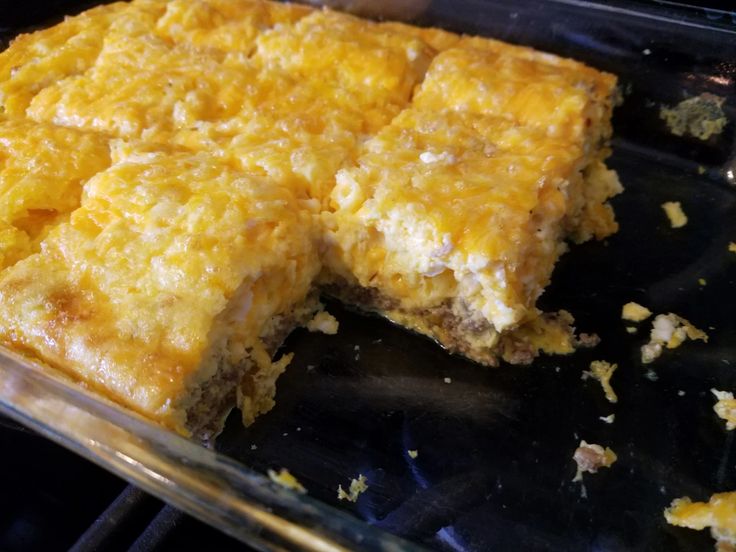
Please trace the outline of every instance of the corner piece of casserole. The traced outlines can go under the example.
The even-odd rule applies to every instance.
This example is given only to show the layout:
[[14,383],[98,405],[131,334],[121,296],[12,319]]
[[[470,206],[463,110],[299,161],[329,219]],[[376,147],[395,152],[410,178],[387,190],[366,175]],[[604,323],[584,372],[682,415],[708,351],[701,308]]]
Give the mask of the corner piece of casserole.
[[227,414],[238,400],[246,423],[272,406],[275,380],[287,362],[271,363],[271,355],[295,325],[310,318],[309,292],[318,268],[312,211],[303,207],[290,190],[232,168],[207,154],[137,151],[115,151],[115,163],[87,181],[81,206],[71,214],[70,220],[52,229],[39,250],[0,274],[0,338],[18,350],[29,353],[83,381],[106,396],[184,434],[210,435],[219,432]]

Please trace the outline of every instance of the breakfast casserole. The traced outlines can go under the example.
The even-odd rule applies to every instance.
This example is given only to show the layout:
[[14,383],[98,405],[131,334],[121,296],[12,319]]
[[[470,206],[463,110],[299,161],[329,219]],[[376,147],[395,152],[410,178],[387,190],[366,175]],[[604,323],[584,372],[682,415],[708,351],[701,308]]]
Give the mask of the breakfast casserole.
[[321,290],[434,338],[443,346],[484,364],[529,362],[540,351],[568,353],[585,340],[575,341],[570,313],[542,313],[535,307],[567,242],[604,238],[618,230],[608,199],[622,190],[615,173],[606,167],[616,78],[580,63],[493,40],[394,23],[373,22],[327,10],[256,0],[133,0],[92,9],[48,29],[17,37],[0,57],[0,339],[7,346],[56,367],[113,400],[182,433],[208,438],[218,433],[228,412],[237,404],[247,424],[273,405],[275,382],[291,357],[272,358],[284,337],[296,326],[327,327],[316,296]]

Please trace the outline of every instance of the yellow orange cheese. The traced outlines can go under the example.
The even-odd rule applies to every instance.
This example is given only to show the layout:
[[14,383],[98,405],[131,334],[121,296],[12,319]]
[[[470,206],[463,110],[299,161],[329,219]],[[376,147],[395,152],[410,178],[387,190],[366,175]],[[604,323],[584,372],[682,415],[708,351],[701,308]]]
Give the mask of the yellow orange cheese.
[[677,526],[698,530],[709,528],[713,537],[717,542],[717,550],[730,550],[736,543],[736,492],[713,493],[708,502],[694,502],[688,497],[675,499],[670,506],[665,510],[664,515],[668,523]]
[[36,251],[40,242],[51,228],[68,218],[69,213],[79,206],[83,183],[110,164],[110,153],[107,137],[44,124],[40,125],[25,121],[0,121],[0,268],[8,266]]

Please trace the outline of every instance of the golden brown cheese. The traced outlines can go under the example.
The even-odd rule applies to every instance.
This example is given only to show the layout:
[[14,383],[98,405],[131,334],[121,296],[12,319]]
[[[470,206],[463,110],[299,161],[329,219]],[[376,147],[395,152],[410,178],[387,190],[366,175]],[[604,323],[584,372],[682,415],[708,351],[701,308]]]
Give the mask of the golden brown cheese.
[[39,243],[51,228],[67,219],[70,212],[79,206],[83,182],[110,165],[110,153],[107,137],[43,124],[39,125],[24,121],[0,121],[0,268],[4,268],[29,255],[38,248]]
[[414,38],[420,39],[436,51],[439,52],[455,46],[461,40],[461,36],[457,34],[437,28],[427,27],[421,27],[408,24],[391,21],[381,23],[381,27],[395,32],[402,33]]
[[37,121],[47,121],[60,125],[105,132],[127,139],[141,139],[151,142],[167,143],[177,129],[192,126],[201,121],[219,120],[238,110],[253,71],[229,69],[208,56],[179,47],[172,47],[163,40],[149,34],[130,36],[125,33],[110,32],[93,66],[82,75],[59,81],[41,91],[33,100],[28,110],[28,116]]
[[587,86],[587,74],[571,71],[529,59],[506,54],[502,49],[495,51],[456,46],[441,53],[434,59],[421,88],[415,97],[414,104],[424,109],[452,109],[484,114],[509,117],[519,123],[540,128],[551,136],[564,139],[581,145],[587,135],[593,131],[600,137],[610,136],[610,127],[605,114],[610,114],[610,104],[607,100],[613,91],[615,77],[595,71],[602,83],[599,87]]
[[253,70],[253,78],[246,84],[249,94],[240,103],[239,111],[227,120],[198,123],[194,127],[179,129],[174,138],[175,142],[194,149],[205,149],[215,152],[220,156],[231,158],[246,170],[266,175],[279,181],[287,182],[325,204],[333,185],[335,173],[354,158],[358,143],[365,126],[365,114],[348,106],[342,106],[320,94],[320,87],[281,72]]
[[311,12],[312,8],[296,4],[268,2],[257,0],[174,0],[167,2],[160,0],[166,7],[166,12],[156,23],[156,34],[176,44],[187,44],[219,56],[227,52],[251,53],[255,45],[256,37],[262,32],[278,24],[292,23]]
[[344,14],[323,10],[305,17],[292,26],[278,27],[259,36],[255,60],[266,67],[275,68],[320,85],[322,95],[331,97],[343,104],[352,105],[365,113],[368,132],[375,132],[388,122],[410,99],[413,88],[422,78],[434,52],[422,41],[379,25]]
[[103,46],[107,34],[113,29],[119,33],[134,36],[151,28],[157,18],[163,11],[163,4],[154,0],[139,0],[135,7],[123,2],[119,2],[94,8],[74,17],[66,18],[62,23],[44,30],[17,36],[8,48],[0,54],[0,114],[21,118],[34,96],[43,89],[65,79],[82,74],[93,65]]
[[82,206],[73,213],[69,223],[56,227],[44,242],[42,251],[16,264],[0,276],[0,334],[2,338],[104,391],[108,396],[179,431],[187,432],[187,412],[200,391],[199,387],[216,375],[219,363],[238,365],[248,360],[248,350],[264,346],[257,341],[269,319],[303,301],[318,269],[310,212],[303,210],[289,190],[237,171],[205,154],[154,153],[149,151],[124,157],[87,183]]
[[[146,34],[154,34],[169,43],[202,50],[220,59],[224,52],[248,53],[252,51],[256,36],[261,32],[276,25],[294,22],[313,10],[304,6],[266,2],[261,0],[178,0],[168,3],[164,0],[136,0],[131,3],[119,2],[91,9],[48,29],[18,36],[6,50],[0,54],[0,112],[17,117],[22,116],[34,96],[40,91],[65,79],[81,75],[93,66],[111,35],[134,37]],[[130,55],[141,55],[131,47]],[[124,52],[117,51],[118,56],[124,57]]]
[[[421,66],[428,63],[426,56],[412,60],[407,52],[421,47],[416,42],[387,32],[377,41],[369,29],[358,32],[361,27],[355,18],[317,12],[293,26],[284,23],[260,36],[259,51],[254,61],[230,51],[227,55],[211,55],[211,51],[192,49],[186,41],[173,43],[159,29],[166,20],[166,28],[179,29],[181,25],[165,18],[181,13],[182,6],[193,9],[201,4],[169,4],[166,16],[159,20],[157,31],[124,32],[111,28],[93,65],[82,74],[64,79],[41,90],[34,98],[26,113],[35,120],[105,132],[127,139],[139,139],[159,143],[175,142],[191,149],[217,151],[218,155],[237,159],[244,169],[258,172],[295,185],[315,199],[326,200],[338,169],[353,159],[357,141],[366,133],[388,121],[409,98],[413,84],[421,77]],[[341,58],[345,49],[376,63],[361,65],[356,61],[353,73],[344,68],[334,73],[335,83],[325,76],[319,65],[323,55],[318,55],[299,33],[306,33],[320,44],[333,40],[338,44],[334,56]],[[267,14],[275,10],[267,4],[250,2],[243,4]],[[377,84],[367,87],[360,84],[371,73]],[[343,35],[328,26],[336,21]]]

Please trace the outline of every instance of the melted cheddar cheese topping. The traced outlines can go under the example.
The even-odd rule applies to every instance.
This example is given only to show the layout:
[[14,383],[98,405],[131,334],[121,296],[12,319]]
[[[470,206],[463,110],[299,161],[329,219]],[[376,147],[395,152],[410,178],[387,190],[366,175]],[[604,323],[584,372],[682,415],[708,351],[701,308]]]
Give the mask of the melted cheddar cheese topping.
[[68,218],[69,214],[79,206],[83,183],[98,172],[110,166],[110,153],[107,140],[104,136],[48,125],[39,125],[25,121],[0,121],[0,269],[8,266],[38,250],[39,244],[51,228]]

